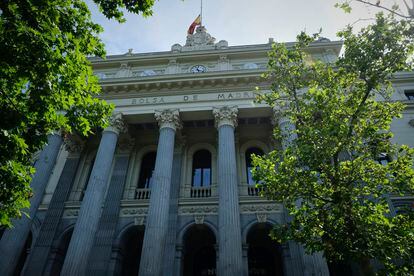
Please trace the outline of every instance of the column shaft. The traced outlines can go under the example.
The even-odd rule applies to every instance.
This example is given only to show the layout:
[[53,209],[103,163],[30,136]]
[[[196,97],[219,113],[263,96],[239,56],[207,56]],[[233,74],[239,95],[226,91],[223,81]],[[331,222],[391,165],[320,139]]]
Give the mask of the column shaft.
[[23,249],[31,227],[32,220],[35,216],[43,197],[45,189],[56,162],[57,157],[62,143],[62,139],[60,135],[54,134],[48,136],[48,144],[42,151],[38,160],[35,165],[36,172],[30,185],[33,191],[33,196],[30,200],[29,218],[24,216],[20,219],[13,220],[13,228],[6,230],[0,242],[0,275],[12,275],[16,266]]
[[175,136],[175,129],[168,127],[162,127],[160,130],[159,140],[157,150],[156,162],[152,180],[151,191],[151,195],[145,231],[139,273],[140,276],[150,275],[157,276],[162,274],[162,265],[168,229],[168,221],[170,197],[172,168]]
[[238,197],[238,183],[234,134],[234,127],[230,125],[226,124],[219,126],[218,130],[219,134],[218,179],[219,201],[219,271],[219,275],[234,276],[238,276],[243,274],[242,250],[242,244],[240,224],[240,217]]
[[92,248],[101,212],[101,209],[111,169],[114,153],[118,137],[118,133],[111,131],[104,131],[101,140],[91,174],[89,180],[86,192],[80,209],[79,214],[63,266],[61,275],[85,275],[89,254]]

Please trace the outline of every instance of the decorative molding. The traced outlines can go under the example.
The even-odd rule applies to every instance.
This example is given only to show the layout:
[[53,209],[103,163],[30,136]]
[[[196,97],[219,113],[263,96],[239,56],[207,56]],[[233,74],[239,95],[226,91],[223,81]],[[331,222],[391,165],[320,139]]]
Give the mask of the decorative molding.
[[215,119],[215,124],[217,128],[218,128],[223,125],[229,125],[235,127],[233,128],[237,127],[237,117],[238,111],[237,106],[224,106],[219,108],[217,107],[213,107],[213,115]]
[[142,226],[146,224],[145,223],[146,217],[144,216],[138,216],[134,218],[134,225],[138,226]]
[[120,138],[118,143],[117,152],[118,153],[130,153],[135,145],[135,139],[133,139],[130,137],[126,135],[121,137]]
[[204,215],[194,215],[195,224],[203,224],[204,222]]
[[217,215],[218,209],[218,207],[216,206],[192,206],[190,207],[180,207],[178,212],[180,216],[181,215]]
[[85,145],[85,140],[80,137],[79,135],[75,134],[64,134],[63,137],[65,148],[70,154],[80,154],[83,149],[84,149]]
[[146,216],[148,212],[148,208],[135,208],[131,207],[133,208],[122,208],[120,212],[120,216],[123,217],[129,217],[133,216],[134,217],[139,216]]
[[265,213],[256,213],[256,217],[259,223],[266,223],[267,221],[267,214]]
[[63,217],[66,218],[74,218],[78,217],[79,209],[66,209],[63,214]]
[[154,115],[159,125],[160,129],[165,127],[169,127],[175,130],[183,128],[182,127],[182,123],[179,116],[179,112],[178,109],[167,109],[163,110],[156,110]]
[[243,203],[240,207],[240,212],[243,213],[258,214],[279,212],[282,211],[281,205],[276,203],[268,204],[270,203],[266,204],[247,204],[243,205]]

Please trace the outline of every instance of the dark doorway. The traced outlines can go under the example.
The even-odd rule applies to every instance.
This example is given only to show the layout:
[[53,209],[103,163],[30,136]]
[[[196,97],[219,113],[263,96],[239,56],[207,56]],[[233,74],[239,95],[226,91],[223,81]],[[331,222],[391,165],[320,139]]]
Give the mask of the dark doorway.
[[259,223],[252,227],[249,232],[247,237],[248,251],[248,266],[249,276],[279,276],[283,275],[283,267],[281,251],[281,246],[270,238],[269,235],[271,229],[271,225],[263,223]]
[[62,236],[59,242],[58,246],[55,250],[55,254],[53,262],[51,269],[51,275],[60,275],[64,262],[67,252],[73,231],[73,227],[72,229],[67,230]]
[[214,233],[205,225],[195,225],[188,229],[184,237],[184,248],[183,271],[183,276],[199,276],[216,275],[216,252],[215,248],[216,240]]
[[19,258],[14,274],[16,276],[20,275],[24,267],[25,261],[26,263],[27,258],[30,253],[30,249],[32,244],[32,232],[30,231],[25,243],[24,247],[19,257]]
[[121,275],[129,276],[130,275],[138,275],[141,256],[142,247],[144,236],[144,226],[134,226],[125,231],[121,239]]

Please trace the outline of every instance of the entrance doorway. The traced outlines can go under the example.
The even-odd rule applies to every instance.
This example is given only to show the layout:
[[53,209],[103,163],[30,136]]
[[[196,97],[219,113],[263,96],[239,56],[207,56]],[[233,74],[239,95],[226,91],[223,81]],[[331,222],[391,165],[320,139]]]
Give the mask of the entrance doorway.
[[214,234],[210,228],[205,225],[195,225],[188,229],[184,236],[184,244],[183,275],[186,276],[209,276],[216,275],[216,248],[215,250],[216,239]]
[[126,230],[123,234],[121,239],[120,250],[120,260],[121,271],[120,275],[138,275],[142,248],[144,236],[144,226],[133,226]]
[[283,267],[281,251],[281,246],[269,237],[269,234],[272,227],[270,224],[262,223],[258,223],[252,227],[249,231],[247,236],[248,252],[248,266],[249,276],[283,276]]

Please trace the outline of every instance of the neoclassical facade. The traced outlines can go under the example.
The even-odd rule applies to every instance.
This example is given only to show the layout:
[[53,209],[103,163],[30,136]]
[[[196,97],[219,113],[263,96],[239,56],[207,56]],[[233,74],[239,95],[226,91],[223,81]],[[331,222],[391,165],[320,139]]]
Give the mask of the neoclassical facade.
[[[321,254],[307,255],[297,243],[277,244],[268,237],[272,225],[285,222],[288,218],[281,204],[264,199],[251,176],[251,154],[263,154],[290,141],[275,141],[272,137],[273,127],[282,127],[287,121],[278,116],[277,110],[255,102],[255,87],[260,87],[263,93],[269,92],[269,84],[260,77],[266,71],[267,55],[273,41],[259,45],[229,46],[225,40],[217,42],[201,26],[194,35],[189,35],[184,46],[175,43],[170,51],[139,54],[134,54],[132,49],[123,55],[109,56],[105,60],[91,59],[95,73],[99,77],[103,91],[102,98],[116,106],[110,126],[97,135],[84,140],[74,135],[50,134],[48,146],[38,155],[36,165],[37,171],[32,183],[34,193],[29,217],[15,222],[15,229],[3,231],[0,243],[0,275],[205,275],[329,275],[328,265]],[[394,100],[403,101],[408,105],[402,117],[393,123],[394,141],[414,147],[414,80],[412,72],[396,75]],[[330,62],[336,60],[343,43],[322,39],[308,47],[312,58]],[[396,208],[413,199],[393,198]]]

